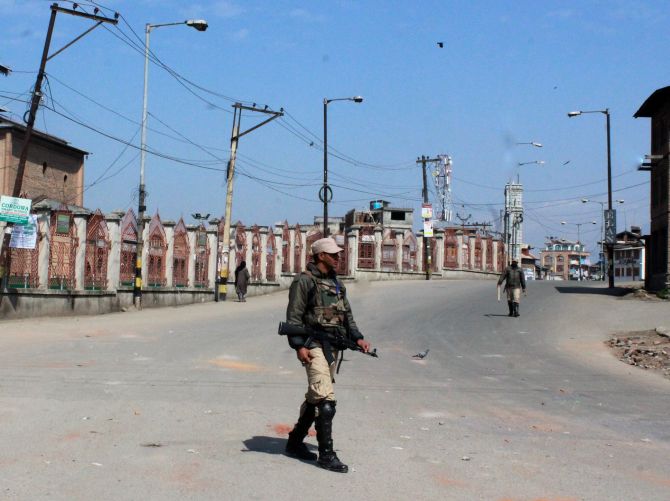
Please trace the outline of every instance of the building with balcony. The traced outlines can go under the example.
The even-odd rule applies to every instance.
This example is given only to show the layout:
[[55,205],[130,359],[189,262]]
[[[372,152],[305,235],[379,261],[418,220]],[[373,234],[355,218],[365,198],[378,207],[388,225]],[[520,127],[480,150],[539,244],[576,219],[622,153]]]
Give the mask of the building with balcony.
[[589,273],[590,253],[587,251],[582,243],[561,239],[551,236],[545,244],[545,249],[541,251],[540,256],[541,266],[547,268],[547,278],[563,280],[576,279],[580,278],[580,268],[582,278],[589,278]]

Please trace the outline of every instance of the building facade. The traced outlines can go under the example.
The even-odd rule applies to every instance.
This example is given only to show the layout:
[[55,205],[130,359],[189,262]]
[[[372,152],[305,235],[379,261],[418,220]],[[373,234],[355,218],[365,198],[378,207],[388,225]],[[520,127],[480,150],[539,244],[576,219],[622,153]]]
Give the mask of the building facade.
[[585,279],[589,277],[589,263],[590,253],[586,251],[582,243],[552,237],[549,241],[545,243],[545,249],[540,252],[542,267],[547,268],[547,278],[567,280],[572,279],[579,279],[581,270],[581,278]]
[[[59,201],[66,205],[83,205],[84,161],[88,153],[72,146],[64,140],[38,131],[33,131],[27,158],[20,196],[32,199],[51,199]],[[26,126],[0,116],[0,195],[11,195],[14,187],[20,155],[23,146]]]
[[617,240],[614,249],[614,270],[615,280],[619,282],[645,280],[645,264],[646,260],[645,243],[641,234],[640,228],[633,226],[630,231],[626,231],[617,233]]
[[670,288],[670,236],[669,232],[670,218],[670,182],[669,178],[670,158],[670,86],[657,90],[646,100],[635,114],[635,118],[644,117],[651,118],[651,149],[648,163],[640,168],[650,171],[650,237],[647,241],[648,254],[645,287],[650,290],[657,290]]

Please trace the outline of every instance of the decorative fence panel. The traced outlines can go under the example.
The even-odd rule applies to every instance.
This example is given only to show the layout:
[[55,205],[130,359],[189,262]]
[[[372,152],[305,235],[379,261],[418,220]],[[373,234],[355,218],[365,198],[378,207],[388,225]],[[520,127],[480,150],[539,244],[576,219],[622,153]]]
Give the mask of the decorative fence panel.
[[120,223],[121,229],[120,275],[120,284],[124,286],[133,286],[135,279],[135,271],[137,251],[137,242],[138,236],[137,221],[134,213],[131,208],[124,216]]
[[105,290],[108,284],[107,275],[109,252],[111,245],[108,229],[102,213],[98,210],[88,221],[86,242],[85,259],[84,288],[90,290]]
[[188,287],[188,268],[190,252],[190,248],[188,238],[188,231],[182,219],[181,218],[175,228],[173,240],[173,253],[172,286],[177,287]]
[[384,238],[382,242],[382,246],[381,267],[383,271],[397,271],[397,240],[395,231],[387,230],[384,235]]
[[75,288],[75,268],[76,252],[78,245],[78,239],[76,235],[76,229],[72,213],[68,211],[56,211],[51,214],[49,274],[48,277],[48,287],[52,289],[71,290]]
[[165,287],[167,282],[166,277],[166,264],[167,240],[165,232],[159,217],[157,215],[152,218],[149,228],[149,234],[147,250],[148,260],[147,287]]
[[417,240],[413,233],[408,231],[404,239],[403,244],[402,270],[406,272],[412,272],[417,271],[417,251],[418,245]]
[[262,277],[261,262],[261,258],[263,251],[261,243],[261,238],[259,226],[255,225],[252,228],[252,256],[251,279],[254,281],[261,281]]
[[444,246],[444,268],[458,268],[458,240],[455,234],[455,230],[449,229],[445,231]]
[[375,269],[375,241],[373,228],[365,227],[360,230],[360,234],[358,254],[358,267],[362,269]]

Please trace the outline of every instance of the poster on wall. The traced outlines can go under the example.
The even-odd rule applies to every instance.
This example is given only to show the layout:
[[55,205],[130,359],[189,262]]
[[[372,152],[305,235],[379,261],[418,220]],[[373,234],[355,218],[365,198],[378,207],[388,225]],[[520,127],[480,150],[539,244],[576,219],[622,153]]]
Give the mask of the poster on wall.
[[37,242],[37,215],[29,215],[27,224],[21,225],[17,225],[12,228],[10,243],[10,248],[27,249],[35,249]]

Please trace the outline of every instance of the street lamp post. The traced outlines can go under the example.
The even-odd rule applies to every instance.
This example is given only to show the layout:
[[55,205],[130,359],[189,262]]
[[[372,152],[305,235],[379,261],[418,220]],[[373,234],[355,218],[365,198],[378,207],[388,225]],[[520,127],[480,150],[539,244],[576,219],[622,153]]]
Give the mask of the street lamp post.
[[570,223],[563,221],[560,223],[563,225],[571,224],[577,226],[577,245],[579,246],[578,255],[578,269],[579,281],[582,281],[582,264],[581,259],[583,250],[583,246],[580,241],[580,229],[582,225],[586,224],[590,224],[597,225],[596,221],[583,222],[579,223]]
[[328,99],[326,98],[323,99],[323,125],[324,133],[323,150],[324,154],[323,165],[323,185],[319,193],[319,197],[323,204],[323,237],[327,237],[329,232],[328,229],[328,204],[332,197],[332,190],[328,184],[328,159],[327,136],[327,109],[329,103],[336,101],[352,101],[356,103],[364,102],[362,96],[355,96],[353,97]]
[[[572,111],[567,114],[570,118],[589,113],[603,113],[606,117],[607,168],[608,202],[608,218],[609,224],[616,224],[614,218],[612,206],[612,186],[611,163],[611,151],[610,128],[610,113],[608,108],[602,110],[580,111]],[[613,256],[614,248],[614,242],[607,242],[608,278],[608,284],[609,288],[614,288],[614,260]],[[616,234],[616,227],[613,227],[613,233]]]
[[517,142],[516,145],[529,145],[540,148],[544,146],[541,143],[532,141],[530,142]]
[[[605,250],[604,217],[604,206],[606,202],[596,201],[585,198],[583,198],[581,203],[598,203],[601,207],[601,243],[600,260],[601,268],[600,268],[602,276],[600,280],[605,281],[605,265],[607,258]],[[624,199],[619,199],[615,202],[619,204],[624,204]]]
[[186,21],[160,24],[151,24],[147,23],[145,27],[145,59],[144,70],[143,103],[141,127],[140,172],[138,209],[138,232],[136,248],[136,260],[135,277],[133,293],[133,300],[136,308],[141,309],[142,305],[142,262],[144,241],[143,237],[144,229],[144,217],[146,209],[145,172],[146,146],[148,95],[149,46],[150,38],[150,34],[153,29],[166,26],[183,25],[187,25],[201,32],[206,30],[208,26],[207,21],[191,19]]

